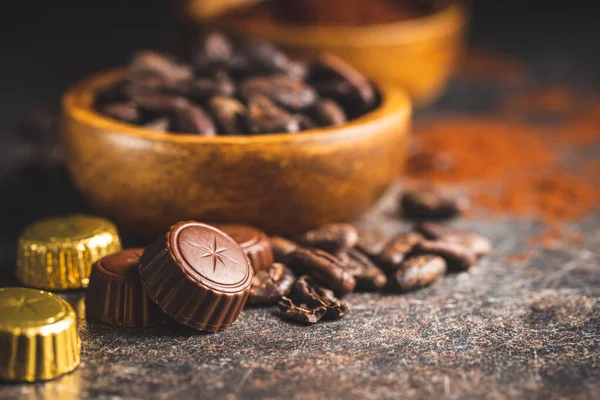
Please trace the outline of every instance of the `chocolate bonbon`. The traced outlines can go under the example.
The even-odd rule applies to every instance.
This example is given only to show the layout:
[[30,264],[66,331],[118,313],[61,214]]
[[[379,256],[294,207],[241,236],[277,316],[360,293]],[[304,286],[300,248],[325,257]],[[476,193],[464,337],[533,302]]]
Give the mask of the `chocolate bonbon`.
[[273,263],[273,253],[268,236],[262,231],[253,227],[245,225],[227,224],[217,224],[216,227],[224,232],[236,241],[250,260],[255,272],[265,269],[269,269]]
[[24,230],[19,240],[17,259],[17,279],[25,285],[48,290],[60,290],[87,288],[92,264],[99,259],[121,249],[121,244],[115,225],[103,218],[81,215],[70,216],[44,219],[29,226]]
[[235,240],[217,228],[194,221],[178,222],[146,248],[140,259],[139,271],[142,283],[148,295],[167,314],[180,323],[198,330],[215,331],[227,329],[235,323],[249,295],[254,274],[249,260]]
[[139,259],[144,249],[127,249],[107,256],[94,263],[90,278],[90,282],[86,295],[86,315],[88,319],[119,326],[152,326],[166,321],[167,317],[157,305],[152,302],[143,289],[138,271]]
[[0,293],[0,380],[28,381],[49,380],[69,372],[76,368],[80,361],[80,342],[77,332],[75,312],[66,301],[50,293],[41,290],[22,288],[1,288]]

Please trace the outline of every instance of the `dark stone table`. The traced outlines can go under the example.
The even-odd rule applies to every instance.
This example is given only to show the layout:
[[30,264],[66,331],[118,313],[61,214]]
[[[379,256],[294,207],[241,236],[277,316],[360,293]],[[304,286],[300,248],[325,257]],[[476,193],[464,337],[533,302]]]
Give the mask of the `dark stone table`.
[[[527,238],[546,229],[538,222],[508,217],[489,217],[454,221],[455,226],[477,230],[491,238],[495,249],[469,273],[452,274],[431,288],[404,295],[354,294],[348,298],[354,310],[342,320],[304,327],[279,319],[274,308],[247,308],[234,328],[217,334],[202,334],[171,324],[153,329],[123,329],[80,321],[83,360],[76,371],[52,382],[35,384],[0,384],[0,399],[156,398],[466,398],[597,398],[600,386],[600,212],[595,212],[568,227],[584,234],[580,244],[560,243],[555,249],[527,248]],[[534,13],[516,17],[499,5],[476,10],[472,38],[473,45],[492,47],[518,55],[533,72],[537,84],[563,82],[591,87],[598,84],[598,43],[588,36],[597,24],[584,11],[557,34],[555,30],[561,13],[542,15],[532,27],[528,20]],[[32,144],[11,129],[1,138],[0,170],[0,286],[14,286],[14,253],[18,232],[28,223],[40,217],[88,209],[69,184],[62,167],[51,160],[33,164],[28,157]],[[49,39],[59,60],[49,62],[49,73],[27,63],[18,74],[17,62],[3,66],[5,72],[10,70],[20,79],[2,76],[16,97],[1,99],[3,105],[14,104],[21,112],[2,111],[0,122],[10,127],[28,108],[53,99],[68,82],[92,70],[119,62],[134,48],[156,36],[147,18],[159,16],[163,6],[151,2],[138,31],[123,21],[139,12],[135,8],[108,3],[112,11],[121,10],[114,20],[113,29],[130,38],[110,49],[110,42],[91,28],[81,30],[86,46],[68,40],[62,50],[62,34],[51,31]],[[490,113],[501,87],[459,78],[440,101],[419,117],[425,119],[438,112]],[[390,233],[406,230],[410,226],[393,215],[396,186],[364,218],[380,225]],[[83,293],[65,295],[81,316],[84,311]],[[61,59],[76,48],[82,59],[76,67]],[[529,260],[508,264],[506,256],[528,252]],[[73,3],[72,7],[88,16],[100,11],[98,5],[89,12]],[[39,38],[34,46],[46,57],[44,41]],[[511,33],[503,34],[504,19],[511,20]],[[8,54],[19,61],[19,45]],[[598,147],[587,150],[587,156],[598,157]],[[24,74],[42,71],[28,80]],[[70,26],[82,27],[84,22],[72,22]],[[100,49],[88,49],[90,42]],[[32,61],[33,55],[20,61]]]

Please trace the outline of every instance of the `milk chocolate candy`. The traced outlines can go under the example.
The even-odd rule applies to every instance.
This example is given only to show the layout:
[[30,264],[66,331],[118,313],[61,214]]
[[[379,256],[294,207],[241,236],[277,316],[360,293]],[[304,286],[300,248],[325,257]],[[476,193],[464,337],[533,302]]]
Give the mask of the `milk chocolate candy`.
[[255,272],[265,269],[269,269],[273,263],[273,253],[268,236],[261,230],[246,225],[224,224],[218,224],[216,227],[232,237],[239,245],[249,259]]
[[152,326],[165,322],[168,318],[157,305],[152,302],[143,289],[138,271],[139,259],[144,249],[128,249],[113,254],[100,259],[93,265],[88,289],[86,293],[86,315],[88,319],[119,326]]
[[254,274],[250,261],[238,244],[231,237],[215,227],[193,221],[178,222],[146,248],[140,259],[139,271],[142,284],[150,298],[169,316],[182,324],[198,330],[215,331],[228,329],[235,323],[249,295]]

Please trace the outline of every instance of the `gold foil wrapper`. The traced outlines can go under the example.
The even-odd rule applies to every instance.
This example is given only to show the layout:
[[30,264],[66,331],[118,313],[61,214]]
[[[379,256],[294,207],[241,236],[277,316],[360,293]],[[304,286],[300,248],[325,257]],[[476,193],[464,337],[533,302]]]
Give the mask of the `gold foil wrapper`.
[[0,379],[5,380],[34,382],[33,381],[53,379],[71,371],[79,365],[80,359],[80,340],[77,333],[76,316],[71,306],[64,300],[50,293],[41,290],[22,288],[2,288],[0,294]]
[[88,286],[92,264],[99,259],[120,250],[122,246],[115,226],[103,218],[79,215],[45,219],[28,226],[23,232],[19,240],[17,259],[17,269],[16,276],[19,281],[28,286],[50,290],[67,290],[84,288]]

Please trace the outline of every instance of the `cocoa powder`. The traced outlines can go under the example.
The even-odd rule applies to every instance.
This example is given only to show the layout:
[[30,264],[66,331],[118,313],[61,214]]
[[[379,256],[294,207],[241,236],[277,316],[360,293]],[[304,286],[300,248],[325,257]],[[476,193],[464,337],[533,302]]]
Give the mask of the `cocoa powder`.
[[[537,237],[531,238],[529,245],[534,246],[554,247],[559,239],[576,245],[581,239],[577,234],[565,234],[564,224],[584,217],[591,211],[597,208],[600,202],[600,188],[597,184],[600,168],[597,160],[580,163],[566,160],[563,156],[567,148],[576,149],[582,146],[600,142],[600,101],[592,97],[578,96],[568,88],[557,87],[523,92],[511,99],[519,105],[520,118],[516,118],[514,113],[505,114],[500,111],[495,118],[474,118],[466,116],[443,117],[424,123],[417,127],[413,152],[407,164],[406,175],[412,179],[466,185],[471,191],[473,203],[489,212],[539,219],[549,228]],[[561,113],[563,120],[554,125],[526,122],[531,113],[550,115]]]

